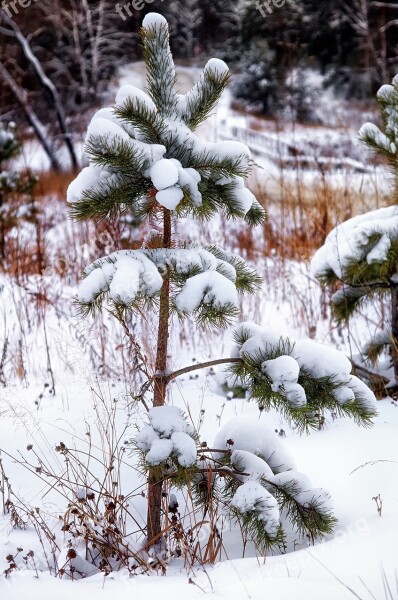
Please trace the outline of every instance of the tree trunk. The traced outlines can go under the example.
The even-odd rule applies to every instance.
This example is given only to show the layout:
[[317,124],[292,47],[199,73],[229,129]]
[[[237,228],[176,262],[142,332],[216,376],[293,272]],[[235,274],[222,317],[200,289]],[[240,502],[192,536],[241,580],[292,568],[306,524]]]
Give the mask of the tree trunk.
[[391,290],[392,301],[391,308],[391,314],[392,352],[393,363],[394,367],[395,383],[398,384],[398,285],[393,283]]
[[[169,332],[170,302],[170,282],[169,277],[166,273],[161,291],[157,343],[157,350],[155,367],[154,386],[154,392],[153,407],[163,406],[165,403],[167,384],[166,376]],[[163,482],[157,469],[150,469],[148,477],[148,502],[147,525],[147,540],[148,544],[156,543],[160,540],[161,534],[161,513]],[[164,209],[163,248],[171,248],[171,216],[169,210]]]

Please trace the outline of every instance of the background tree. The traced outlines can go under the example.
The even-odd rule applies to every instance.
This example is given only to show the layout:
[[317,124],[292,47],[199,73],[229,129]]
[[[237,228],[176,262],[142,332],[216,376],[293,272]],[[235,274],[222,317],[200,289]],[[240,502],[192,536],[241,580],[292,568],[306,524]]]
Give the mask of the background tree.
[[18,156],[21,151],[21,146],[16,137],[15,124],[10,122],[7,127],[4,123],[0,122],[0,258],[2,261],[3,267],[7,267],[8,259],[6,248],[7,234],[14,228],[21,224],[21,221],[37,223],[38,209],[35,203],[33,193],[37,178],[29,172],[19,172],[12,168],[9,168],[10,161]]
[[[364,354],[374,361],[386,347],[390,350],[394,371],[394,384],[398,384],[398,207],[394,205],[352,218],[335,229],[328,235],[324,246],[314,255],[312,264],[315,275],[327,285],[338,283],[342,284],[338,291],[332,296],[332,305],[335,315],[342,320],[347,320],[367,303],[373,303],[386,297],[390,299],[390,328],[378,333],[364,348]],[[386,158],[391,170],[394,186],[393,199],[396,203],[398,199],[398,78],[396,75],[391,85],[383,85],[378,92],[377,97],[383,122],[382,132],[374,123],[367,123],[360,129],[360,137],[372,151]]]
[[[231,365],[235,376],[243,380],[262,410],[276,406],[301,429],[318,428],[325,409],[356,418],[360,423],[369,424],[374,412],[371,392],[351,374],[351,363],[340,353],[327,349],[327,361],[318,344],[299,342],[295,344],[280,332],[267,330],[245,323],[235,331],[236,346],[231,356],[172,371],[173,350],[170,346],[169,333],[173,316],[183,319],[192,316],[200,327],[226,327],[238,314],[238,293],[255,293],[260,279],[243,259],[215,246],[194,244],[177,232],[178,220],[192,218],[206,221],[220,211],[229,219],[242,219],[254,226],[264,221],[264,211],[244,182],[251,168],[250,154],[245,145],[235,142],[203,143],[193,131],[213,110],[229,79],[228,66],[218,59],[210,59],[195,86],[184,97],[175,92],[176,72],[169,45],[168,22],[160,15],[152,12],[145,17],[141,34],[147,73],[147,93],[132,86],[124,86],[118,91],[115,107],[102,109],[94,116],[88,128],[86,148],[90,163],[69,186],[68,197],[74,218],[118,218],[128,210],[137,221],[149,220],[156,229],[140,250],[122,250],[97,260],[87,268],[78,293],[78,302],[84,314],[92,312],[106,304],[122,325],[126,326],[125,315],[132,311],[143,318],[154,311],[157,317],[156,356],[152,377],[143,386],[144,393],[152,392],[152,407],[148,413],[149,422],[136,439],[148,476],[147,545],[161,541],[162,531],[162,495],[166,480],[178,486],[192,484],[205,510],[220,481],[226,479],[230,484],[221,486],[231,510],[242,516],[243,523],[262,547],[281,542],[280,511],[285,506],[294,526],[313,535],[329,533],[334,521],[323,492],[300,495],[309,485],[289,473],[276,481],[272,477],[291,470],[291,465],[283,463],[283,468],[272,464],[269,440],[261,451],[245,443],[245,435],[235,447],[242,453],[233,456],[228,429],[219,439],[221,457],[216,457],[206,445],[197,448],[198,439],[178,409],[167,406],[168,385],[180,375],[195,370],[221,364]],[[217,479],[204,493],[200,483],[209,468],[209,460]]]
[[[69,166],[76,167],[78,162],[74,142],[74,134],[79,131],[80,121],[86,121],[85,111],[98,102],[106,92],[106,87],[118,64],[122,64],[122,55],[134,59],[133,45],[138,42],[138,33],[134,34],[130,31],[135,21],[124,23],[116,13],[114,2],[107,0],[96,2],[91,0],[59,2],[59,0],[45,0],[39,3],[32,3],[28,10],[21,10],[11,18],[4,9],[0,7],[0,100],[8,116],[18,122],[28,121],[50,159],[52,166],[58,170],[61,166],[56,152],[65,144],[70,159]],[[53,144],[47,143],[50,136]]]
[[190,59],[199,54],[204,50],[199,44],[199,34],[203,19],[203,11],[201,6],[199,0],[174,0],[166,6],[165,14],[169,21],[177,54],[182,57]]

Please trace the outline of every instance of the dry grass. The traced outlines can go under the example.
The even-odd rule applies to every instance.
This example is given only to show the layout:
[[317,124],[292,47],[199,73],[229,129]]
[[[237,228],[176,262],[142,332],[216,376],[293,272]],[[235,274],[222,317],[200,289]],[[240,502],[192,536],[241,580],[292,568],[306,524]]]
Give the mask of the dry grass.
[[69,183],[76,177],[77,173],[70,171],[61,172],[51,171],[46,171],[48,172],[41,173],[36,190],[36,194],[39,199],[44,198],[48,199],[48,197],[57,199],[61,201],[66,201],[66,193]]
[[243,227],[237,233],[238,248],[246,258],[253,259],[260,253],[266,256],[278,255],[282,260],[308,260],[323,243],[328,233],[337,225],[354,216],[391,203],[391,198],[377,189],[365,189],[365,185],[357,191],[347,178],[347,185],[340,187],[331,185],[330,179],[321,173],[310,186],[303,181],[303,173],[298,170],[295,180],[286,181],[281,173],[280,179],[276,180],[271,190],[267,189],[260,171],[255,171],[250,182],[251,189],[267,212],[267,219],[264,224],[263,237],[261,242],[250,229]]

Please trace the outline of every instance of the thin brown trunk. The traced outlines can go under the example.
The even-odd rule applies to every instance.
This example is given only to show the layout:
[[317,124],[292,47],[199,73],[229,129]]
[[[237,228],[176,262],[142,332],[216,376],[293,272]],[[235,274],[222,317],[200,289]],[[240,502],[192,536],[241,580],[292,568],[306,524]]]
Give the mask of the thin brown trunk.
[[[170,308],[170,282],[169,277],[166,273],[161,293],[160,302],[156,360],[155,367],[153,407],[163,406],[165,403],[167,384],[166,372],[167,366]],[[148,543],[159,541],[161,533],[161,511],[163,482],[156,469],[150,469],[148,477],[148,502],[147,525],[147,539]],[[169,210],[164,209],[163,248],[171,248],[171,216]]]
[[398,286],[393,283],[391,290],[392,301],[391,310],[391,321],[392,343],[392,355],[394,368],[395,382],[398,385]]

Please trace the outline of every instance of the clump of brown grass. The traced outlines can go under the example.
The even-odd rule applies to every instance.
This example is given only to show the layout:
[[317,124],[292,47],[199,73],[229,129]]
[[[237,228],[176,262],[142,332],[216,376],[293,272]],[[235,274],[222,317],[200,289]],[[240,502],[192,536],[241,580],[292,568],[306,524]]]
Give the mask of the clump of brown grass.
[[[321,172],[312,185],[305,184],[302,172],[298,170],[294,179],[285,180],[282,171],[279,179],[274,181],[271,191],[266,190],[261,172],[257,170],[251,179],[251,189],[269,214],[264,224],[262,246],[262,254],[266,256],[278,255],[282,260],[308,260],[318,248],[322,246],[328,233],[337,225],[356,215],[389,203],[390,199],[387,194],[381,194],[375,186],[373,193],[362,189],[356,190],[348,178],[344,186],[332,185],[331,179]],[[253,240],[253,233],[250,237],[243,228],[237,236],[238,247],[249,260],[255,255],[255,247],[260,248],[260,243]]]
[[76,176],[78,172],[70,171],[59,171],[49,170],[40,174],[36,192],[38,199],[50,197],[62,201],[66,201],[66,194],[69,184]]

